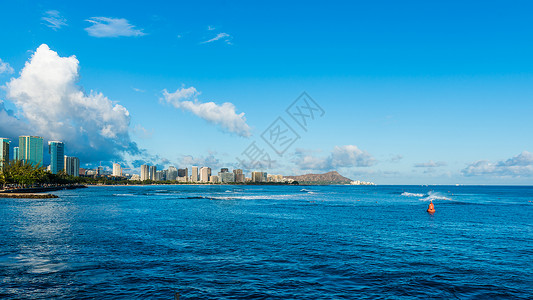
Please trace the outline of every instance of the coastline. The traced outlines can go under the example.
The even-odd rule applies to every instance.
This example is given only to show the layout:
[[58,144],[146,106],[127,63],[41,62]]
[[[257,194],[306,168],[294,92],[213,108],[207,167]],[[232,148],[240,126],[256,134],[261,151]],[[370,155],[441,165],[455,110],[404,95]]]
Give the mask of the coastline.
[[65,186],[60,186],[40,187],[24,188],[20,188],[4,190],[0,190],[0,198],[16,198],[39,199],[43,199],[58,198],[57,195],[46,193],[60,190],[73,189],[84,188],[88,188],[84,185],[67,185]]

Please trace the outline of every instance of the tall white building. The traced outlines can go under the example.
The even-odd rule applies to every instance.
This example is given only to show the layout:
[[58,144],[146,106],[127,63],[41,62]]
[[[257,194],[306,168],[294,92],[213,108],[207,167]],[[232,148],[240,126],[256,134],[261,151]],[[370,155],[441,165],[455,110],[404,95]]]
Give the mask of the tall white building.
[[198,167],[196,166],[192,166],[191,171],[191,181],[193,182],[197,182],[198,180]]
[[79,175],[80,163],[79,158],[75,157],[64,156],[64,169],[66,174],[71,176],[78,177]]
[[200,168],[200,182],[209,182],[209,178],[211,174],[211,169],[208,167],[204,167]]
[[141,172],[140,179],[141,181],[148,180],[149,180],[150,166],[148,165],[141,165]]
[[122,176],[122,169],[120,165],[121,164],[115,163],[113,163],[113,171],[112,175],[115,176]]

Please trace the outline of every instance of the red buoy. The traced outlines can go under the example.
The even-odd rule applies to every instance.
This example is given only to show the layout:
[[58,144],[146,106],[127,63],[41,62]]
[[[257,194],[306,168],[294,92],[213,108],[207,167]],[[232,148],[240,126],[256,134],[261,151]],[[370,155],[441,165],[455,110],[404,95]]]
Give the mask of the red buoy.
[[431,201],[428,207],[427,212],[430,213],[434,213],[436,211],[434,207],[434,204],[431,202],[433,201]]

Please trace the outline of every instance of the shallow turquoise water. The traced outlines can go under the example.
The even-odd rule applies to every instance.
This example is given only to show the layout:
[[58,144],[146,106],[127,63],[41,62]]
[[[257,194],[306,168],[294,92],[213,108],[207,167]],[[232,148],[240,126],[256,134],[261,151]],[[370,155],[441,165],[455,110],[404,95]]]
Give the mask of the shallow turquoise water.
[[[155,298],[172,299],[177,291],[182,299],[205,298],[325,299],[330,298],[475,298],[533,299],[533,187],[455,187],[387,186],[368,187],[350,186],[146,186],[141,187],[101,187],[57,192],[60,198],[42,200],[0,199],[0,298],[74,298],[78,299]],[[425,212],[429,199],[433,199],[437,211],[433,216]]]

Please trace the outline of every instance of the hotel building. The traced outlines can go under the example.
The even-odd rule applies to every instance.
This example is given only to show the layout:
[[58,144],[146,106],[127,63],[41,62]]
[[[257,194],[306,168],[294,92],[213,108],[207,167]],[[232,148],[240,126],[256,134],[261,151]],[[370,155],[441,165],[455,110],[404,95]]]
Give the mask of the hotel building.
[[35,166],[43,166],[43,138],[34,136],[19,136],[19,159],[25,162],[30,163]]
[[56,174],[61,170],[65,168],[64,164],[65,160],[64,151],[64,143],[59,141],[49,141],[48,143],[49,149],[49,153],[51,156],[50,171],[52,174]]

